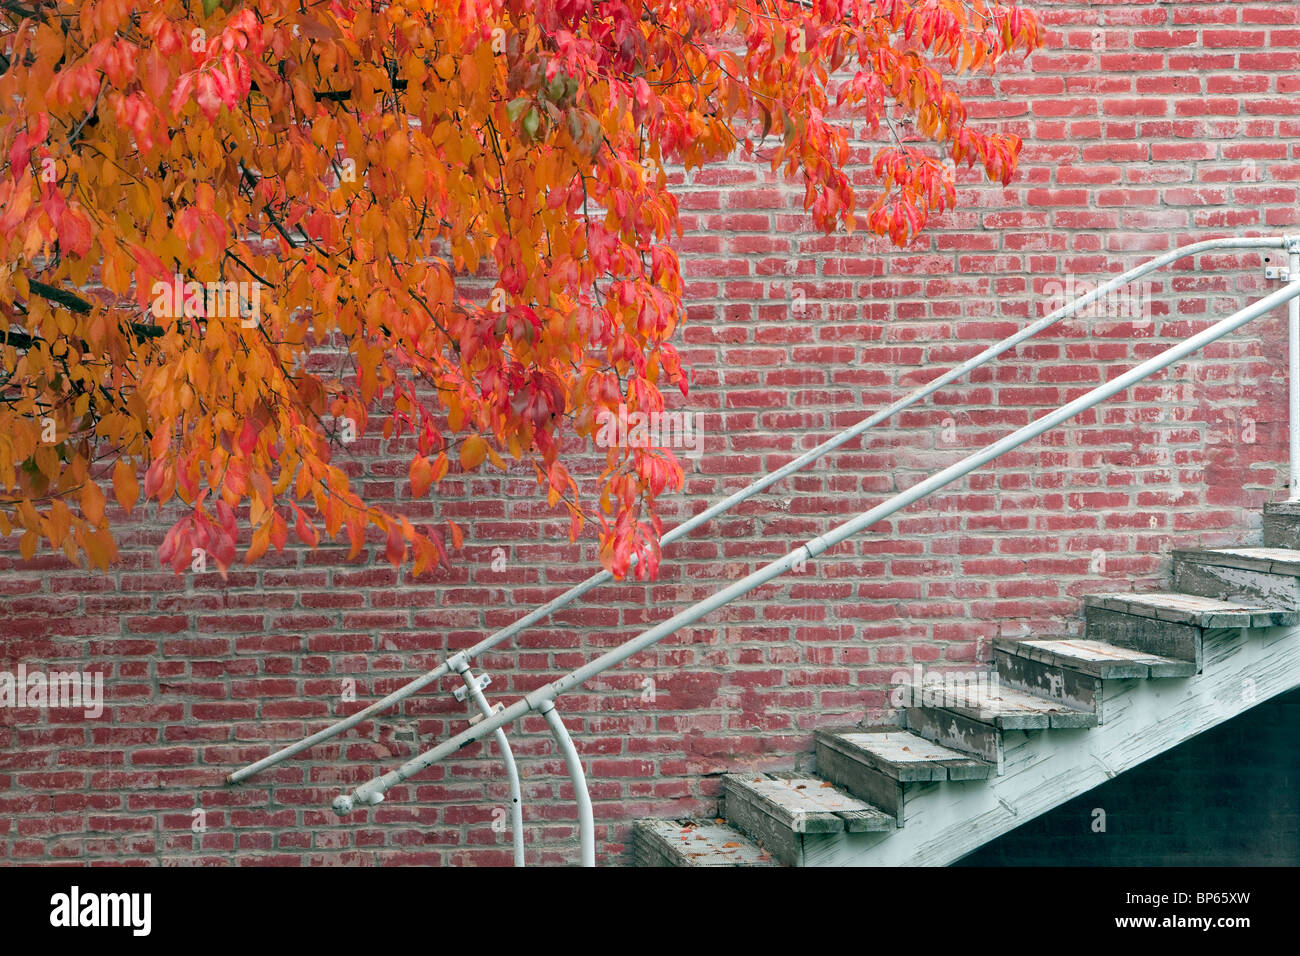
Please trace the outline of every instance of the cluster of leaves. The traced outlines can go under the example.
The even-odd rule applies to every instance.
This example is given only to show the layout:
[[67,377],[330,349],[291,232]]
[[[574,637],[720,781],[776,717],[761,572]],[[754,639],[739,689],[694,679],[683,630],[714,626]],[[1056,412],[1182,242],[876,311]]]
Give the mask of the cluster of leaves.
[[[681,485],[681,469],[668,449],[610,447],[598,503],[584,504],[559,451],[565,433],[591,438],[603,412],[663,410],[663,387],[688,385],[671,337],[683,318],[682,275],[670,241],[681,229],[664,166],[695,167],[768,148],[772,167],[803,178],[806,207],[819,229],[854,228],[858,203],[845,170],[853,121],[874,135],[895,116],[914,132],[883,145],[872,166],[881,186],[863,218],[868,229],[902,244],[954,201],[953,165],[964,162],[1005,183],[1014,169],[1020,141],[968,127],[963,103],[941,74],[977,69],[1041,42],[1036,19],[1013,6],[966,0],[0,0],[0,534],[21,528],[20,551],[29,558],[42,542],[103,569],[117,553],[105,513],[106,488],[129,510],[143,499],[184,504],[159,554],[179,571],[200,548],[224,570],[235,559],[241,520],[249,526],[248,563],[295,535],[309,546],[346,532],[355,556],[376,526],[395,565],[413,559],[415,574],[447,560],[442,531],[363,501],[339,463],[338,422],[365,432],[370,412],[389,407],[382,433],[411,439],[410,492],[425,497],[451,469],[530,461],[552,507],[566,507],[574,536],[591,513],[601,522],[601,561],[616,574],[653,574],[658,561],[655,498]],[[242,283],[260,297],[254,318],[188,291],[159,310],[157,285]],[[467,295],[464,278],[479,272],[495,281],[487,300]]]

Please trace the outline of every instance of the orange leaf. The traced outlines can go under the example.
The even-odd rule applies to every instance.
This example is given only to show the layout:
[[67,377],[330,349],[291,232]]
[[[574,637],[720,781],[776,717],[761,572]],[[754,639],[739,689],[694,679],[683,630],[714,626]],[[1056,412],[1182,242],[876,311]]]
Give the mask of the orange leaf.
[[434,482],[440,482],[447,473],[449,468],[449,460],[445,454],[440,453],[432,464],[432,478]]
[[462,468],[467,471],[471,471],[477,468],[487,456],[488,450],[487,442],[480,436],[476,435],[467,439],[462,445],[459,453],[459,457]]
[[432,466],[425,456],[417,456],[412,459],[409,470],[409,474],[411,485],[411,493],[413,498],[422,498],[427,494],[433,479]]
[[254,531],[249,549],[246,554],[245,563],[251,565],[261,557],[268,549],[270,543],[273,520],[267,520]]
[[313,523],[308,520],[305,513],[295,506],[294,510],[297,514],[295,529],[300,540],[311,548],[315,548],[319,539],[319,534]]
[[101,570],[106,570],[111,562],[118,556],[117,547],[110,532],[106,528],[87,533],[85,541],[85,549],[92,565]]
[[119,457],[114,467],[113,476],[113,485],[115,497],[121,507],[130,513],[138,500],[139,488],[135,467]]
[[103,520],[106,500],[104,494],[97,484],[88,479],[82,486],[80,498],[82,513],[91,524],[98,526]]
[[278,513],[273,513],[272,522],[272,529],[270,535],[271,542],[276,548],[277,552],[282,552],[287,544],[287,523],[283,517]]

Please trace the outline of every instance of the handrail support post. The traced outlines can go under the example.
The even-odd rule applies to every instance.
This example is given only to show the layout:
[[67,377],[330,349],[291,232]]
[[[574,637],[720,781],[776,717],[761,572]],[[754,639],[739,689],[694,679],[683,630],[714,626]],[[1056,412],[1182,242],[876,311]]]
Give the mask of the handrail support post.
[[573,742],[552,700],[546,699],[536,708],[543,716],[563,754],[574,789],[578,812],[582,867],[595,867],[595,842],[593,809],[580,757]]
[[[510,809],[514,866],[521,867],[525,866],[524,838],[522,812],[522,791],[519,773],[513,753],[504,729],[499,727],[493,735],[506,769],[511,803]],[[483,692],[483,685],[473,674],[463,651],[447,659],[449,666],[459,674],[464,683],[466,692],[484,717],[493,716],[494,709]]]

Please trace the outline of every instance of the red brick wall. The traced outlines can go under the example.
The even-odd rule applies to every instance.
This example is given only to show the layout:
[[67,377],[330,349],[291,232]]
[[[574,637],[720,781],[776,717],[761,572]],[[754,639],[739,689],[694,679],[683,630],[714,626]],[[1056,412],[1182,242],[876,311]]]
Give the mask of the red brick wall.
[[[465,725],[448,680],[389,715],[235,790],[221,786],[223,774],[356,708],[338,700],[348,678],[362,703],[390,690],[591,573],[592,542],[568,546],[563,522],[534,497],[534,481],[522,472],[503,479],[447,480],[442,512],[469,528],[456,570],[412,583],[373,553],[368,563],[346,564],[345,549],[271,556],[254,569],[178,577],[159,569],[153,552],[173,515],[122,522],[122,561],[109,576],[92,576],[50,556],[23,564],[14,538],[0,544],[1,669],[92,669],[106,674],[105,715],[0,709],[0,858],[18,861],[357,863],[509,863],[509,835],[490,826],[507,793],[493,750],[476,747],[392,790],[384,804],[339,824],[327,805],[334,795],[413,754]],[[902,395],[1044,312],[1032,295],[1051,281],[1093,281],[1174,246],[1213,236],[1294,232],[1300,223],[1300,6],[1289,2],[1038,2],[1051,38],[1026,69],[970,83],[974,112],[1026,139],[1021,173],[1010,189],[966,186],[958,210],[901,253],[869,237],[813,235],[793,190],[740,162],[682,183],[691,318],[682,347],[697,372],[689,409],[705,410],[706,448],[669,523]],[[1285,322],[1281,313],[1261,319],[1195,358],[1014,453],[560,701],[584,757],[595,802],[602,860],[618,861],[633,817],[714,813],[722,771],[807,765],[813,727],[881,716],[892,672],[917,664],[987,662],[993,636],[1077,632],[1080,593],[1163,584],[1168,547],[1253,540],[1261,505],[1286,483]],[[1259,254],[1207,257],[1153,277],[1147,321],[1100,316],[1066,322],[668,550],[658,582],[607,587],[484,658],[492,698],[510,701],[838,522],[1102,381],[1268,290]],[[540,719],[528,719],[512,735],[524,775],[529,863],[576,859],[571,788]],[[368,494],[382,501],[406,497],[401,451],[368,436],[353,446]]]

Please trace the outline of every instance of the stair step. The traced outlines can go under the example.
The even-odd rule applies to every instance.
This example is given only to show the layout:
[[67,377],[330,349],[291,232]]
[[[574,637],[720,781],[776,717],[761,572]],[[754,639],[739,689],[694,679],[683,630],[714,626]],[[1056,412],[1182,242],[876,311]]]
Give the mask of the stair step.
[[1172,554],[1181,559],[1196,563],[1283,575],[1300,576],[1300,550],[1276,547],[1242,547],[1238,548],[1196,549],[1173,549]]
[[758,841],[780,861],[793,866],[801,865],[803,860],[803,842],[805,834],[827,834],[892,830],[898,825],[894,817],[836,787],[829,781],[801,774],[747,773],[723,776],[727,820]]
[[735,828],[713,821],[644,819],[636,821],[633,828],[633,847],[636,866],[698,866],[703,867],[778,866],[776,859]]
[[818,730],[815,735],[819,748],[819,766],[821,747],[830,748],[900,782],[984,779],[996,772],[994,765],[941,745],[900,728],[883,728],[868,730]]
[[730,774],[726,778],[728,800],[735,793],[740,793],[751,802],[761,802],[770,813],[787,823],[797,832],[867,832],[894,828],[896,822],[887,814],[820,778],[794,774]]
[[1173,585],[1179,591],[1219,599],[1289,609],[1300,609],[1300,549],[1260,547],[1193,550],[1174,550],[1173,555]]
[[1098,724],[1097,716],[1094,712],[1077,709],[1055,701],[1011,687],[1001,685],[1001,681],[995,680],[988,683],[967,686],[964,700],[946,701],[938,706],[925,704],[924,688],[912,688],[913,700],[920,700],[919,709],[952,713],[1001,730],[1092,727]]
[[1009,638],[995,638],[994,649],[1052,666],[1066,668],[1101,679],[1181,677],[1192,676],[1197,672],[1195,662],[1160,656],[1095,640],[1069,638],[1021,640]]
[[1098,608],[1173,623],[1185,624],[1205,628],[1260,627],[1300,624],[1300,610],[1263,606],[1174,592],[1144,592],[1140,593],[1109,593],[1085,595],[1085,607]]

